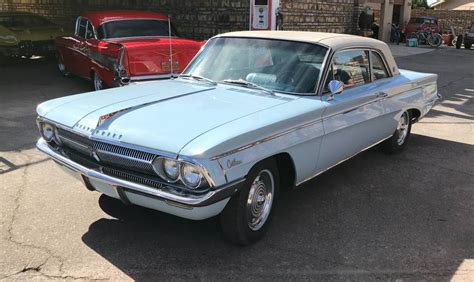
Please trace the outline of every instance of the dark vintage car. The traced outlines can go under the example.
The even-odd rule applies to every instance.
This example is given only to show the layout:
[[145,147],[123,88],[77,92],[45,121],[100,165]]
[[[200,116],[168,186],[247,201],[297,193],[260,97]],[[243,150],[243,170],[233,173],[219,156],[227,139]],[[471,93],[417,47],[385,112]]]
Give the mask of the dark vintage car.
[[461,46],[463,42],[466,49],[471,49],[471,48],[474,43],[474,23],[472,23],[470,29],[463,35],[459,35],[456,42],[456,47],[458,50]]
[[405,26],[404,31],[405,34],[408,35],[414,32],[418,32],[416,31],[423,28],[428,28],[433,31],[431,32],[437,33],[441,33],[441,30],[438,22],[438,18],[434,17],[427,16],[423,16],[419,17],[411,17],[407,25]]
[[91,80],[96,91],[107,87],[122,86],[134,81],[170,78],[172,73],[180,73],[188,63],[201,48],[203,42],[180,38],[166,16],[159,13],[138,11],[102,11],[85,13],[77,18],[75,31],[74,35],[57,38],[56,43],[58,51],[58,66],[63,75],[73,74]]
[[54,55],[55,52],[54,39],[59,36],[65,35],[66,33],[63,28],[40,16],[31,13],[21,12],[0,12],[0,56],[12,57],[13,56],[21,56],[30,57],[34,55]]

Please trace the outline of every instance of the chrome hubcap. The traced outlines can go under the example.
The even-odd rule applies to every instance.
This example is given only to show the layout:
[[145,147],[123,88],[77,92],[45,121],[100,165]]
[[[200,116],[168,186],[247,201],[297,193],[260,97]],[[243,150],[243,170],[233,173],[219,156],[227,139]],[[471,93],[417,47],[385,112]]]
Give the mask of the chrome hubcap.
[[94,73],[94,82],[95,90],[101,90],[102,88],[102,81],[97,74],[98,73]]
[[65,66],[61,57],[60,56],[58,63],[58,67],[61,73],[64,73],[65,71]]
[[247,204],[247,217],[248,225],[251,230],[256,231],[260,229],[265,223],[270,213],[273,201],[274,189],[274,179],[272,174],[269,170],[265,169],[260,172],[254,180],[251,186],[248,197]]
[[407,112],[404,112],[401,117],[398,124],[397,129],[398,136],[397,143],[398,145],[402,145],[404,142],[408,134],[409,119],[408,114]]

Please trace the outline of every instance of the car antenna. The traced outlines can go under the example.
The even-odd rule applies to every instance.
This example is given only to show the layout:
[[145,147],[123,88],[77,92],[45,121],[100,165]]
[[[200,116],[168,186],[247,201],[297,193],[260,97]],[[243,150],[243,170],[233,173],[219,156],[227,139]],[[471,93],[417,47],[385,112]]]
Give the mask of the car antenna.
[[171,25],[170,21],[171,15],[168,15],[168,19],[169,39],[169,43],[170,61],[170,66],[171,78],[173,78],[173,62],[172,51],[172,47],[171,36],[172,38],[171,29]]

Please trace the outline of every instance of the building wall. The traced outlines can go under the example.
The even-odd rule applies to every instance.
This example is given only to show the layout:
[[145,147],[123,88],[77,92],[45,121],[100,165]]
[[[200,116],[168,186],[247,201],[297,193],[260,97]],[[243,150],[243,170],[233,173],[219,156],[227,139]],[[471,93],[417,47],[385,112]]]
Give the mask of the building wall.
[[[206,39],[216,34],[238,30],[248,30],[249,22],[249,10],[250,0],[0,0],[0,11],[23,11],[32,12],[46,17],[66,27],[73,28],[76,17],[83,12],[88,11],[119,9],[132,9],[156,11],[171,15],[172,21],[180,34],[185,37],[199,39]],[[283,16],[283,29],[290,30],[324,31],[331,32],[352,33],[356,31],[358,15],[358,0],[280,0],[281,12]]]
[[349,33],[354,33],[357,29],[358,16],[360,12],[358,2],[360,1],[354,0],[280,0],[281,12],[283,16],[283,22],[282,29],[287,30],[320,31],[326,32]]
[[474,10],[442,10],[420,9],[412,9],[412,17],[423,16],[433,16],[438,17],[442,32],[443,31],[450,31],[451,25],[454,29],[456,34],[463,33],[468,30],[471,25],[474,21]]
[[436,10],[474,10],[474,1],[470,0],[446,0],[445,2],[440,4],[435,7]]

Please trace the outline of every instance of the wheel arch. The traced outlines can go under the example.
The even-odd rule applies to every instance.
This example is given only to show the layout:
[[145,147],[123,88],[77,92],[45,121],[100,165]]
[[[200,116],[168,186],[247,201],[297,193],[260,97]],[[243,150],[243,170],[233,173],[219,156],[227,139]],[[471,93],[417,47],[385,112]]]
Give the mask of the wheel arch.
[[274,155],[265,158],[258,161],[254,163],[248,171],[247,175],[257,166],[265,161],[272,160],[276,163],[280,177],[280,184],[279,182],[281,188],[290,188],[295,186],[296,180],[296,171],[294,161],[290,154],[287,152],[281,152]]
[[421,116],[421,111],[419,109],[415,108],[409,108],[411,109],[407,109],[407,111],[410,115],[410,116],[412,123],[414,123],[418,121]]

